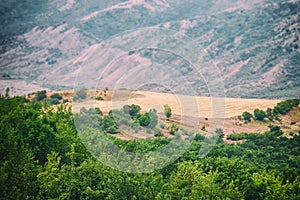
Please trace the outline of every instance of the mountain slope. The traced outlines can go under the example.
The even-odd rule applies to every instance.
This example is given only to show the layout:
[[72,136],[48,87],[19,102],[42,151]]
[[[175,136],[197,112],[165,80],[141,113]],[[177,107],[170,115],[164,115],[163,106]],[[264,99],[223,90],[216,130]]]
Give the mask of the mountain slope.
[[[299,33],[300,21],[299,11],[300,7],[299,1],[268,1],[258,0],[249,2],[242,0],[195,1],[147,0],[120,0],[95,2],[90,0],[66,1],[60,1],[54,0],[47,3],[40,1],[34,2],[28,0],[21,3],[12,2],[8,3],[3,3],[2,15],[1,29],[6,31],[1,32],[1,51],[0,60],[1,88],[5,89],[8,80],[17,90],[20,81],[37,84],[42,87],[53,89],[73,87],[80,66],[78,63],[86,58],[96,45],[125,31],[148,27],[159,27],[166,28],[185,35],[195,42],[203,51],[198,54],[202,56],[202,65],[208,65],[214,64],[220,70],[221,79],[216,80],[216,84],[224,83],[226,95],[233,97],[263,97],[276,98],[299,97],[300,91],[300,83],[298,79],[300,71]],[[203,87],[203,83],[193,71],[187,74],[186,82],[197,90],[198,95],[209,95],[207,88]],[[127,67],[125,63],[120,70],[125,71]]]

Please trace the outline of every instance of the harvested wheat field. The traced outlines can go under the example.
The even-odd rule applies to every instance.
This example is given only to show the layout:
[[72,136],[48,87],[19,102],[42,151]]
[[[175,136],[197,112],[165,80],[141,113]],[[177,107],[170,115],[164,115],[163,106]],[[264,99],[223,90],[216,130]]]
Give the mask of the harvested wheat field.
[[253,99],[229,98],[194,97],[189,96],[169,94],[165,93],[161,93],[141,91],[124,91],[120,90],[122,91],[108,92],[106,98],[110,100],[84,102],[80,104],[87,107],[91,106],[96,107],[100,107],[102,111],[107,112],[113,108],[120,108],[126,104],[135,104],[140,105],[143,111],[147,111],[154,108],[160,112],[164,111],[163,110],[163,106],[167,104],[172,108],[172,113],[176,115],[182,115],[197,116],[201,118],[216,118],[220,117],[229,118],[234,117],[240,115],[245,111],[251,112],[257,108],[264,110],[274,107],[281,100]]

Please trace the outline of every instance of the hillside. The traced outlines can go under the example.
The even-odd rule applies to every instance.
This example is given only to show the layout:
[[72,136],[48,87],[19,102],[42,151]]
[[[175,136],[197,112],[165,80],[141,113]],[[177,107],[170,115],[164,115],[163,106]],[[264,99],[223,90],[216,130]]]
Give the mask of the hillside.
[[[189,60],[199,56],[197,63],[204,67],[200,70],[204,78],[224,87],[224,93],[230,97],[271,98],[280,98],[299,97],[300,87],[298,79],[300,63],[299,14],[300,4],[298,0],[286,1],[257,0],[249,2],[243,0],[193,1],[155,0],[151,1],[141,0],[119,0],[95,2],[91,0],[61,1],[54,0],[44,1],[34,1],[27,0],[20,2],[9,1],[1,2],[1,15],[0,60],[0,88],[3,92],[7,86],[11,87],[11,91],[16,94],[24,94],[38,88],[61,89],[72,88],[76,81],[76,77],[80,70],[88,69],[90,74],[95,78],[105,69],[99,66],[91,68],[85,61],[89,59],[92,51],[99,50],[99,43],[113,41],[117,45],[116,35],[122,35],[124,31],[133,30],[133,34],[138,29],[148,27],[156,27],[166,29],[183,35],[191,41],[200,50],[188,54]],[[176,86],[176,91],[182,91],[189,85],[195,90],[198,96],[209,96],[209,89],[204,85],[205,81],[194,70],[186,72],[181,70],[182,65],[177,64],[176,57],[158,52],[159,59],[166,59],[173,64],[172,69],[183,75],[186,85]],[[128,58],[121,61],[116,66],[120,74],[131,69]],[[153,62],[153,58],[142,56],[134,61],[135,65],[148,66],[149,62]],[[157,69],[154,73],[158,75],[159,85],[171,85]],[[111,77],[107,76],[104,87],[113,84]],[[96,85],[89,78],[86,86]],[[149,44],[158,40],[154,37],[150,36]],[[157,88],[147,87],[148,90],[157,91]],[[214,95],[224,96],[223,92]],[[119,50],[126,46],[119,45]],[[168,43],[169,49],[174,50]]]
[[[289,199],[296,200],[300,198],[300,134],[293,134],[288,137],[282,134],[280,127],[274,126],[264,133],[238,134],[230,138],[235,141],[239,140],[235,145],[229,144],[217,137],[215,143],[207,143],[207,138],[199,134],[191,141],[186,137],[176,135],[173,139],[158,137],[142,140],[121,140],[105,132],[112,131],[111,126],[101,132],[90,123],[88,129],[82,130],[73,122],[78,119],[66,105],[52,107],[42,102],[28,102],[22,97],[12,97],[0,95],[0,141],[0,180],[1,200],[20,199],[122,199],[126,200],[135,199],[147,200],[162,199],[189,199],[193,200],[220,199]],[[111,119],[103,116],[99,116],[102,120],[101,125],[106,125]],[[86,116],[87,122],[92,122],[88,110],[82,112]],[[45,92],[39,92],[39,98],[45,97]],[[203,156],[202,150],[209,150]]]
[[[88,90],[86,99],[73,103],[73,112],[78,113],[83,107],[87,109],[99,108],[106,115],[113,109],[121,109],[125,105],[135,104],[141,107],[141,112],[144,113],[152,109],[156,109],[161,123],[169,126],[173,123],[178,124],[180,127],[189,129],[192,122],[196,119],[198,125],[194,130],[206,136],[210,127],[221,128],[226,136],[235,133],[262,133],[269,130],[269,125],[279,126],[284,133],[285,136],[289,137],[293,134],[297,134],[299,130],[300,112],[300,106],[296,107],[290,112],[284,115],[280,115],[280,121],[276,120],[272,121],[266,118],[262,121],[253,121],[246,123],[239,117],[244,112],[249,112],[253,114],[254,109],[259,109],[265,111],[269,108],[274,108],[282,100],[256,99],[230,98],[219,99],[215,102],[215,98],[205,97],[182,96],[170,94],[142,91],[114,90]],[[139,139],[144,139],[149,137],[153,137],[153,135],[140,132],[136,134],[127,134],[126,131],[119,134],[114,135],[122,140]],[[46,93],[48,98],[54,94],[58,94],[62,95],[63,99],[68,99],[69,105],[72,105],[72,101],[75,96],[71,90],[67,91],[55,91]],[[164,105],[169,105],[172,110],[172,115],[169,121],[165,121],[164,112]],[[168,130],[162,129],[164,133],[165,137],[173,137]],[[189,106],[182,106],[182,103],[190,102]],[[216,102],[225,105],[214,105]],[[218,122],[216,127],[211,125]],[[215,117],[222,117],[216,121]],[[226,137],[223,138],[228,142]],[[97,98],[101,97],[99,101]],[[196,104],[191,103],[195,101]],[[217,108],[219,110],[213,110]]]

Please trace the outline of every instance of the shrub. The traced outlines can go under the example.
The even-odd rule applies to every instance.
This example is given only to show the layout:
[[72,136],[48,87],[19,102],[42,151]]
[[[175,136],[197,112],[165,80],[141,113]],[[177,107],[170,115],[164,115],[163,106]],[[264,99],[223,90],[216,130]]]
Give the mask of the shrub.
[[124,105],[123,108],[124,112],[127,113],[128,113],[133,117],[138,116],[136,115],[140,112],[141,108],[139,105],[137,105],[131,104],[133,105],[128,106],[130,105]]
[[96,100],[100,101],[105,100],[100,96],[99,96],[95,98]]
[[227,135],[227,139],[230,140],[237,141],[242,140],[247,138],[248,134],[246,133],[235,133]]
[[272,125],[267,126],[270,128],[270,133],[271,131],[272,135],[279,136],[283,134],[283,132],[279,126],[275,125],[276,126]]
[[203,141],[205,138],[206,137],[201,134],[196,134],[195,138],[193,139],[196,141]]
[[87,90],[85,89],[79,89],[81,90],[77,90],[74,95],[74,101],[79,100],[81,100],[86,99],[87,95]]
[[156,113],[158,112],[154,109],[149,111],[150,122],[148,126],[149,128],[153,128],[157,126],[158,122],[158,117]]
[[146,113],[142,115],[138,118],[138,120],[140,125],[143,126],[148,126],[150,124],[151,120],[149,114],[150,113]]
[[244,112],[243,111],[242,116],[246,123],[247,122],[251,122],[251,118],[253,118],[253,115],[250,113],[248,112]]
[[162,137],[163,135],[163,134],[159,129],[155,128],[154,131],[154,136],[157,137]]
[[70,101],[68,99],[64,99],[63,102],[64,103],[66,103]]
[[53,94],[49,97],[52,99],[56,99],[61,100],[62,98],[62,96],[60,94],[56,93]]
[[172,112],[171,107],[168,105],[164,105],[164,113],[167,119],[169,120],[170,116],[171,118]]
[[259,109],[255,109],[254,112],[254,116],[255,120],[262,121],[263,121],[266,116],[267,116],[265,112],[264,111]]
[[224,136],[223,129],[219,128],[218,127],[215,131],[216,134],[220,136],[220,138],[223,138]]
[[56,105],[59,104],[59,99],[55,98],[51,98],[50,101],[51,106],[52,105]]
[[162,123],[158,126],[162,129],[166,128],[164,127],[166,126]]
[[273,111],[275,115],[280,114],[284,115],[286,114],[291,110],[292,110],[293,107],[297,107],[300,103],[300,100],[298,99],[291,99],[289,100],[283,101],[279,103],[274,107],[274,111]]
[[36,94],[36,99],[37,101],[41,101],[47,98],[46,94],[46,90],[41,90],[43,91],[38,91]]
[[103,114],[101,110],[99,109],[101,108],[95,108],[95,111],[97,115],[99,115],[103,116]]
[[174,135],[178,132],[179,128],[175,123],[171,123],[173,124],[167,129],[169,129],[169,133],[173,135]]

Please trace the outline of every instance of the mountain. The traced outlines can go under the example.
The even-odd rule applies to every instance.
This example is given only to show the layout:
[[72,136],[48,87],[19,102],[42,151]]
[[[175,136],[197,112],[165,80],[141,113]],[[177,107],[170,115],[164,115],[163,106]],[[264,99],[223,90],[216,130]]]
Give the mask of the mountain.
[[[298,0],[285,1],[273,0],[255,0],[250,2],[243,0],[219,0],[215,1],[201,0],[188,1],[170,0],[104,0],[100,1],[84,0],[51,0],[47,1],[35,0],[1,2],[0,69],[1,78],[0,83],[2,90],[9,86],[17,95],[41,88],[48,88],[52,90],[77,87],[81,78],[77,75],[83,75],[82,86],[89,87],[112,87],[125,74],[132,71],[135,66],[144,66],[142,74],[157,76],[151,80],[158,83],[148,83],[139,87],[146,90],[171,91],[187,93],[186,89],[191,87],[195,95],[210,95],[235,97],[262,98],[283,98],[300,97],[300,82],[298,78],[300,74],[300,52],[299,48],[300,24],[300,4]],[[126,78],[142,82],[149,77],[134,74]],[[124,55],[113,62],[109,72],[104,70],[109,64],[108,60],[113,60],[113,56]],[[162,47],[158,50],[151,47],[160,45],[159,41],[173,51],[167,52]],[[118,86],[136,87],[138,85],[125,83]],[[197,71],[192,67],[195,64],[204,67]],[[178,34],[184,35],[172,46]],[[97,83],[98,74],[102,74],[103,80]],[[102,46],[109,47],[115,51],[110,51]],[[176,77],[183,79],[177,82]],[[137,48],[132,51],[127,50],[131,48]],[[133,76],[141,79],[132,79]],[[132,44],[125,43],[129,40]],[[141,49],[136,45],[141,45]],[[173,74],[169,74],[170,69]]]

